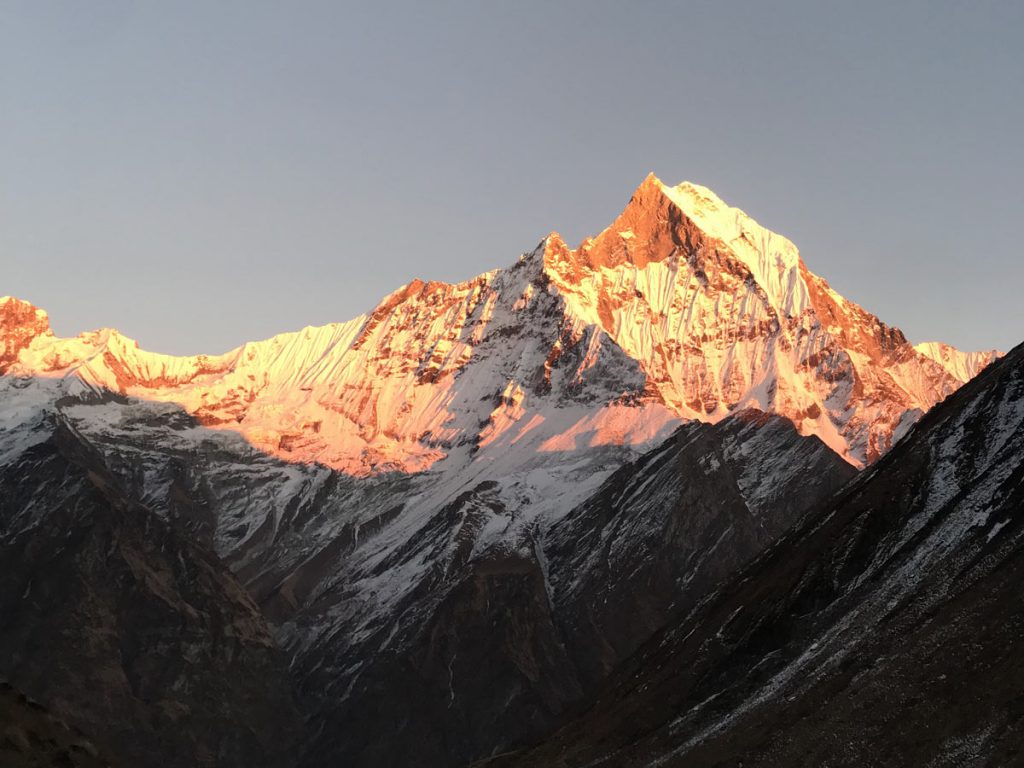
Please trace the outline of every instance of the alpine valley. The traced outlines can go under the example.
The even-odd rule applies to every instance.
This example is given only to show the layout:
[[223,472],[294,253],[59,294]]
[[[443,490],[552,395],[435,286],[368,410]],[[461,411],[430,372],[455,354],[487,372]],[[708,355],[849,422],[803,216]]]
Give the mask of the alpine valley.
[[56,749],[68,765],[350,767],[670,765],[1007,765],[1024,759],[1024,618],[1017,590],[1024,547],[1024,352],[962,352],[939,341],[913,345],[897,330],[839,294],[805,265],[795,246],[698,185],[667,186],[651,174],[609,228],[572,249],[554,232],[512,264],[456,285],[412,280],[352,321],[281,334],[216,356],[175,357],[149,352],[111,328],[59,339],[43,310],[11,296],[0,300],[0,652],[12,725],[0,747],[2,764],[50,765]]

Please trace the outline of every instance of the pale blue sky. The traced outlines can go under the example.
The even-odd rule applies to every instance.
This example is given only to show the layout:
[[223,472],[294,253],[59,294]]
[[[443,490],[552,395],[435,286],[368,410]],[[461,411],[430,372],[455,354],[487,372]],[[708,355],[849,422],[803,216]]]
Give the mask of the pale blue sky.
[[0,289],[46,307],[61,335],[110,324],[159,352],[216,352],[282,331],[350,318],[414,276],[451,281],[510,263],[552,229],[574,242],[607,226],[650,169],[668,183],[694,180],[796,242],[807,264],[843,293],[918,340],[938,338],[968,348],[1009,347],[1024,339],[1024,141],[1024,3],[806,3],[520,2],[510,3],[10,2],[0,0]]

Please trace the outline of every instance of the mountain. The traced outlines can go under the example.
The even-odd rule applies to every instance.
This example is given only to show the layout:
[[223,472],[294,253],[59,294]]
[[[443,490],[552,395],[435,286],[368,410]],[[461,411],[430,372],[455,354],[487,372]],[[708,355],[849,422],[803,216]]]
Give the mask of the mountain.
[[0,744],[0,759],[5,768],[51,768],[55,766],[65,766],[69,768],[110,768],[115,764],[104,756],[98,748],[79,731],[48,712],[46,708],[17,691],[6,682],[0,682],[0,720],[4,725],[3,740]]
[[50,437],[23,452],[17,459],[0,469],[0,567],[5,575],[0,588],[0,655],[3,673],[14,685],[45,704],[54,715],[77,725],[126,765],[209,766],[285,765],[302,728],[284,656],[274,645],[269,629],[248,595],[217,559],[174,531],[172,527],[124,495],[95,452],[67,424],[57,423]]
[[910,346],[903,334],[833,291],[824,280],[807,269],[792,242],[761,227],[740,210],[728,206],[706,188],[686,183],[670,189],[650,175],[612,226],[571,252],[555,237],[550,238],[545,268],[575,313],[602,327],[633,358],[641,361],[652,394],[680,416],[712,421],[738,408],[753,407],[789,418],[805,434],[814,434],[858,466],[874,461],[926,410],[963,383]]
[[[270,665],[277,645],[306,719],[303,747],[286,758],[307,766],[452,765],[536,741],[585,701],[660,628],[687,614],[717,584],[747,564],[866,465],[873,465],[927,410],[962,386],[965,365],[948,365],[914,349],[900,333],[834,292],[804,265],[793,245],[696,185],[666,186],[650,175],[611,227],[572,250],[554,233],[512,265],[455,285],[413,280],[353,321],[287,333],[215,356],[174,357],[147,352],[112,328],[61,339],[50,331],[46,312],[18,299],[0,299],[0,471],[17,483],[61,435],[73,435],[93,472],[142,520],[173,533],[185,561],[215,559],[237,581],[202,582],[201,598],[221,616],[257,609],[249,640],[267,651],[246,663]],[[205,679],[218,660],[216,645],[189,687],[238,685],[222,695],[242,697],[244,667],[225,681]],[[87,510],[103,507],[81,477],[51,507],[88,495]],[[134,604],[132,583],[117,582],[104,599]],[[100,588],[103,560],[90,561],[87,582]],[[258,734],[263,710],[239,705]],[[47,494],[60,491],[44,473],[37,481]],[[87,669],[107,669],[104,657],[88,659]],[[71,554],[54,545],[55,562],[63,563]],[[125,711],[115,708],[110,722],[125,724]],[[268,622],[269,646],[256,619]],[[12,501],[10,520],[25,513]]]
[[743,411],[712,425],[691,421],[660,446],[613,473],[600,490],[546,531],[544,550],[552,603],[572,660],[585,687],[591,690],[674,615],[685,615],[724,578],[732,574],[785,533],[798,519],[854,477],[857,472],[816,438],[801,437],[788,420],[758,411]]
[[841,296],[806,268],[794,245],[695,184],[667,187],[652,175],[643,182],[613,225],[573,251],[554,233],[511,268],[492,271],[455,285],[415,280],[384,299],[370,314],[350,321],[281,335],[216,356],[173,357],[146,352],[113,329],[60,340],[48,332],[45,313],[10,299],[2,306],[6,365],[15,374],[75,377],[82,385],[179,405],[206,425],[235,429],[260,449],[291,461],[316,462],[353,474],[424,470],[443,460],[449,466],[495,451],[560,451],[579,442],[648,444],[685,419],[716,421],[733,411],[753,407],[789,418],[803,434],[814,434],[859,467],[876,459],[926,410],[956,389],[991,358],[991,353],[972,356],[933,344],[914,349],[900,332]]
[[[746,563],[812,507],[854,475],[856,471],[815,437],[803,437],[782,417],[743,412],[713,425],[694,422],[683,426],[663,444],[612,474],[596,491],[554,523],[525,528],[517,536],[488,541],[478,533],[498,521],[508,526],[518,511],[505,507],[495,481],[484,481],[446,506],[404,545],[407,551],[387,564],[388,569],[414,558],[431,563],[431,572],[397,605],[398,620],[376,652],[359,652],[359,676],[340,702],[321,707],[309,765],[457,765],[544,734],[603,680],[609,672],[674,615],[684,614],[724,577]],[[337,644],[311,648],[302,658],[318,688],[330,690],[337,677]]]
[[996,350],[972,352],[963,352],[947,344],[939,342],[925,342],[915,345],[915,350],[937,362],[952,376],[962,382],[969,381],[988,365],[998,358],[1001,354]]
[[1019,695],[1024,677],[1024,612],[1019,593],[1024,564],[1024,348],[1022,344],[928,414],[897,447],[683,619],[667,626],[620,669],[589,710],[532,751],[488,761],[487,766],[638,766],[915,765],[1018,765],[1024,755],[1024,712]]

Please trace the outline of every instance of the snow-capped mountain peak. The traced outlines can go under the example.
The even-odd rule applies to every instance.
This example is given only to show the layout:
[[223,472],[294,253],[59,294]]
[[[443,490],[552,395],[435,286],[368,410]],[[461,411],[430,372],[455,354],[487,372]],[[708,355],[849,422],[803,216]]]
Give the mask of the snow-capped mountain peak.
[[149,353],[115,331],[102,330],[63,340],[50,334],[45,312],[11,298],[0,304],[4,335],[3,366],[24,374],[72,378],[85,387],[177,404],[208,426],[237,431],[258,448],[291,460],[315,461],[356,474],[427,469],[443,459],[461,465],[515,449],[527,465],[539,451],[618,443],[643,445],[687,418],[714,422],[737,410],[751,407],[788,417],[803,434],[815,434],[851,462],[862,466],[880,456],[920,415],[990,360],[934,346],[915,350],[898,331],[835,292],[805,266],[795,246],[697,184],[666,185],[652,174],[643,181],[612,225],[573,250],[555,232],[509,268],[493,270],[456,285],[415,279],[384,298],[374,310],[349,322],[287,333],[215,356],[176,357]]
[[1002,355],[1000,351],[996,349],[970,352],[964,352],[943,342],[922,342],[914,346],[915,350],[938,363],[952,376],[959,381],[965,383],[973,378],[983,369]]
[[639,187],[619,217],[609,228],[572,250],[555,234],[546,240],[544,270],[574,316],[603,330],[640,365],[648,378],[647,389],[681,417],[715,421],[738,408],[751,407],[788,416],[804,434],[815,434],[856,465],[873,461],[925,411],[964,381],[912,348],[902,333],[836,293],[824,280],[807,269],[793,243],[768,230],[703,187],[688,182],[671,188],[650,174]]
[[[773,307],[788,316],[797,316],[809,307],[810,301],[807,288],[799,275],[802,265],[797,248],[787,239],[764,228],[741,210],[727,205],[708,188],[688,182],[673,187],[665,184],[652,173],[645,178],[615,222],[596,237],[585,240],[575,253],[577,260],[591,269],[630,263],[640,268],[669,259],[683,248],[718,246],[728,248],[732,256],[742,263],[766,293]],[[561,238],[555,233],[550,238],[555,256],[564,254]],[[686,233],[690,240],[677,240],[672,236]]]
[[28,302],[11,296],[2,296],[0,300],[0,340],[2,347],[0,354],[0,374],[4,373],[9,366],[16,362],[22,350],[26,348],[35,337],[51,333],[47,313]]

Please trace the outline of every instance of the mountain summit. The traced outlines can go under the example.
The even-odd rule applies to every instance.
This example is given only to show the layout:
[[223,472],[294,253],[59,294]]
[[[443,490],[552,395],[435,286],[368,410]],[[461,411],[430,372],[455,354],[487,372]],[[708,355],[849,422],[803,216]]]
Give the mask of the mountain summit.
[[146,352],[115,331],[98,331],[72,339],[54,338],[45,325],[45,313],[9,300],[3,313],[5,352],[1,363],[22,375],[69,376],[89,388],[178,404],[206,425],[235,429],[259,448],[292,461],[314,461],[354,474],[425,470],[442,461],[462,465],[494,450],[555,451],[607,444],[644,445],[666,435],[682,420],[716,421],[748,407],[782,415],[859,467],[874,461],[930,407],[948,395],[993,358],[991,352],[969,356],[945,345],[911,346],[902,333],[838,294],[806,267],[795,246],[697,184],[666,185],[649,174],[612,225],[572,250],[555,232],[515,264],[454,285],[414,280],[384,299],[372,312],[347,322],[284,334],[216,356],[173,357]]
[[571,251],[558,237],[549,237],[544,268],[573,313],[605,331],[644,370],[649,392],[680,417],[714,421],[737,409],[752,407],[788,417],[805,434],[814,434],[855,465],[873,462],[926,410],[953,391],[981,367],[935,365],[932,357],[913,348],[902,333],[833,291],[825,280],[808,270],[793,243],[761,226],[742,211],[727,205],[707,188],[688,183],[669,188],[652,175],[643,182],[613,226]]

